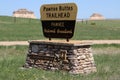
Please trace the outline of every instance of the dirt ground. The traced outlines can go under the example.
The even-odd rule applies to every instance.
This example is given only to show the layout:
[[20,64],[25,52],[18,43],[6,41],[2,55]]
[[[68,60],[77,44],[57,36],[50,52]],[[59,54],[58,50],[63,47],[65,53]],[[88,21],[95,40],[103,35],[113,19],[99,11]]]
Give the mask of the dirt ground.
[[[80,42],[78,43],[87,42],[94,44],[120,44],[120,40],[71,40],[68,42],[66,43],[77,43]],[[0,46],[6,46],[19,45],[29,45],[29,41],[0,41]],[[67,42],[64,40],[51,40],[53,41],[49,41],[51,42]],[[47,41],[49,40],[41,40],[43,41]]]

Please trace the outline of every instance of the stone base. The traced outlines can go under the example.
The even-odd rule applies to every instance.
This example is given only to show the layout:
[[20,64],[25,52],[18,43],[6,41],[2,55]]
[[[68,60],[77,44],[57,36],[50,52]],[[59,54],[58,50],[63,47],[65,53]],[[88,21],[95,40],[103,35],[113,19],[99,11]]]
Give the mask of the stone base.
[[29,41],[29,48],[27,56],[26,62],[24,66],[25,67],[29,67],[27,68],[33,67],[40,68],[46,70],[63,70],[67,71],[72,74],[87,73],[96,72],[96,67],[94,62],[93,53],[92,55],[91,45],[92,45],[91,43],[83,42],[78,42],[80,41],[76,42],[75,41],[71,42],[57,41]]

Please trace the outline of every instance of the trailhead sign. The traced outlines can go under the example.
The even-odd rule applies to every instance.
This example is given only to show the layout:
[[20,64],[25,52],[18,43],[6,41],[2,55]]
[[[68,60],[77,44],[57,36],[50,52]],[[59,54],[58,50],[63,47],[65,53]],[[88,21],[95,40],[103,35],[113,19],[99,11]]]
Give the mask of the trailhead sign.
[[44,36],[50,39],[53,38],[66,38],[68,40],[73,37],[75,25],[77,12],[77,7],[75,3],[67,3],[63,4],[52,4],[42,5],[40,9],[41,16],[41,20],[43,29],[43,32]]

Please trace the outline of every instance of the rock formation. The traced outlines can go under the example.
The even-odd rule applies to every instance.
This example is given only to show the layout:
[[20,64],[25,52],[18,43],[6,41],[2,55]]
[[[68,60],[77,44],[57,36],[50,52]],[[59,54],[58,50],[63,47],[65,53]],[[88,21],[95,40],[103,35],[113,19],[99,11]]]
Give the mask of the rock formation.
[[26,9],[20,9],[18,10],[13,12],[13,17],[17,17],[26,18],[31,18],[35,19],[36,18],[34,14],[34,12],[30,11],[29,11]]
[[97,13],[93,13],[90,17],[90,20],[104,20],[105,19],[101,14]]

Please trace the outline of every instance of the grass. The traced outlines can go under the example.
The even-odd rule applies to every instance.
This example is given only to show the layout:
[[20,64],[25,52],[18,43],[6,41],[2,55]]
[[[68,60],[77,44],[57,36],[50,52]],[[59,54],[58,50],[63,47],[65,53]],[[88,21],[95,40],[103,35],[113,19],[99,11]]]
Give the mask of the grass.
[[[40,26],[40,21],[36,19],[29,19],[20,18],[16,18],[16,22],[14,22],[14,18],[12,17],[0,17],[0,41],[12,41],[16,40],[14,41],[21,40],[19,41],[24,40],[38,39],[43,38],[43,35],[39,32],[42,32],[42,30]],[[30,20],[30,22],[28,21]]]
[[[0,80],[119,80],[120,78],[120,59],[119,61],[120,55],[120,45],[116,44],[105,44],[101,45],[94,45],[92,46],[93,48],[94,57],[97,69],[97,71],[96,73],[92,73],[88,75],[81,75],[83,74],[77,75],[73,75],[66,73],[68,72],[60,71],[56,71],[54,72],[41,70],[33,68],[31,69],[21,69],[21,66],[24,65],[28,48],[28,46],[0,46]],[[45,39],[43,35],[40,20],[34,19],[29,19],[17,18],[5,16],[0,16],[0,41],[9,41],[26,40]],[[120,38],[119,33],[120,35],[120,20],[104,20],[102,21],[88,21],[87,24],[84,22],[77,22],[76,25],[74,37],[72,39],[82,40],[85,39],[92,39],[90,40],[97,39],[114,39],[119,40]]]
[[[0,46],[0,80],[119,80],[120,78],[120,60],[119,61],[120,55],[120,49],[119,51],[120,45],[115,44],[107,45],[103,44],[105,45],[92,45],[93,51],[98,51],[94,54],[95,64],[96,62],[97,71],[96,73],[92,73],[87,75],[73,75],[66,73],[68,72],[60,71],[56,71],[54,72],[50,71],[46,71],[38,69],[33,68],[31,69],[23,69],[19,68],[25,63],[25,60],[28,48],[27,46]],[[117,53],[114,54],[114,52],[110,55],[105,53],[107,53],[111,52],[106,49],[111,48],[113,51],[118,50]]]
[[[0,16],[0,41],[18,41],[27,40],[31,40],[46,39],[43,35],[42,28],[40,20],[36,19],[31,19],[17,18],[4,16]],[[120,38],[119,33],[120,35],[120,20],[104,20],[100,21],[88,21],[86,25],[86,22],[77,22],[75,27],[75,31],[74,35],[72,39],[79,40],[87,40],[92,39],[90,40],[98,39],[96,40],[103,39],[107,40],[109,39],[114,40],[112,39],[117,40],[119,40]],[[92,23],[95,23],[93,26]]]
[[[93,52],[95,54],[102,54],[113,55],[111,54],[115,55],[113,54],[119,54],[120,52],[120,45],[118,44],[100,44],[98,45],[94,45],[93,48],[94,49]],[[101,47],[102,47],[102,48],[101,49]]]
[[[101,20],[103,21],[88,21],[87,24],[79,22],[76,23],[75,35],[74,35],[73,39],[79,39],[77,40],[82,39],[89,39],[93,40],[98,39],[96,40],[102,39],[100,40],[106,39],[104,40],[115,39],[120,39],[120,35],[119,37],[120,31],[120,20]],[[93,23],[95,23],[95,25],[91,25],[91,23],[95,22]]]

